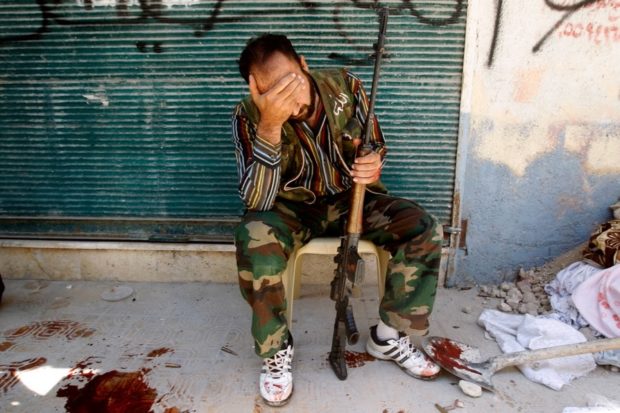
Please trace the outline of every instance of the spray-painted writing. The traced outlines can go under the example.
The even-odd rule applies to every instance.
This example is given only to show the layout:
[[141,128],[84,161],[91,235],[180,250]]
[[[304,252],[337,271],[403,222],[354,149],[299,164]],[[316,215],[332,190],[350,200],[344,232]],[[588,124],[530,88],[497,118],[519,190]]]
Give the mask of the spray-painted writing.
[[[40,26],[31,33],[0,37],[0,46],[14,42],[40,39],[54,23],[61,26],[119,26],[131,24],[141,24],[160,23],[187,26],[197,38],[204,36],[218,24],[243,22],[244,20],[272,14],[273,8],[260,8],[244,13],[235,8],[223,13],[227,0],[206,1],[202,0],[35,0],[41,14]],[[410,15],[422,24],[434,26],[443,26],[455,24],[463,14],[465,0],[455,0],[451,3],[433,5],[433,16],[439,11],[447,17],[433,17],[426,14],[425,9],[411,0],[403,0],[390,5],[390,13],[396,15]],[[345,7],[354,7],[360,9],[377,10],[380,6],[377,0],[330,3],[322,3],[305,0],[297,0],[298,4],[305,9],[311,11],[326,7],[333,8],[332,17],[337,33],[355,48],[362,50],[367,50],[368,45],[356,45],[354,38],[348,32],[348,28],[341,23],[340,12]],[[111,8],[116,15],[103,17],[99,14],[85,17],[83,13],[76,13],[75,7],[88,11],[104,8]],[[136,48],[141,52],[153,51],[160,54],[165,51],[162,43],[156,43],[151,47],[145,42],[136,42]],[[180,14],[173,12],[181,7],[188,8],[196,6],[196,12]],[[354,63],[364,63],[344,56],[330,55],[332,59],[349,60]]]
[[613,42],[620,43],[620,0],[601,0],[584,7],[583,12],[579,18],[569,22],[565,22],[561,28],[557,31],[559,38],[566,39],[578,39],[585,40],[596,45],[607,45]]
[[[541,50],[544,44],[556,33],[558,38],[567,39],[584,39],[597,45],[615,43],[620,42],[620,28],[618,24],[620,17],[620,0],[542,0],[552,10],[563,13],[550,29],[533,45],[532,52],[536,53]],[[502,33],[502,18],[503,0],[496,0],[494,31],[488,55],[487,66],[492,67],[495,57],[495,53]],[[583,16],[584,20],[568,19],[576,16]],[[601,17],[601,13],[607,13],[605,17]]]
[[[78,6],[87,8],[106,7],[140,7],[142,2],[139,0],[76,0]],[[202,0],[160,0],[160,3],[167,8],[172,8],[175,6],[184,6],[186,7],[198,4]]]

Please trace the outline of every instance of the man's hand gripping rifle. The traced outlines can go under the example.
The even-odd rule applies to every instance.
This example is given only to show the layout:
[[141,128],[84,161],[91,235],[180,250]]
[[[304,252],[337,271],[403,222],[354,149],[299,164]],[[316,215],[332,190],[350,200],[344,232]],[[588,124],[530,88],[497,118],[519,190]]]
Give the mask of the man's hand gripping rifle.
[[[348,377],[344,354],[347,340],[350,344],[355,344],[359,336],[349,299],[352,286],[362,282],[364,269],[362,260],[358,252],[358,245],[362,231],[362,224],[365,188],[365,184],[354,183],[351,197],[350,208],[346,228],[346,233],[343,237],[337,255],[334,260],[337,264],[334,278],[331,284],[331,299],[335,301],[336,313],[331,350],[329,356],[330,365],[339,379],[344,380]],[[383,8],[380,13],[380,28],[378,41],[375,47],[375,60],[370,102],[366,121],[363,132],[363,145],[359,145],[360,141],[359,137],[354,137],[358,143],[356,156],[363,156],[372,151],[370,139],[374,125],[374,111],[380,66],[384,49],[388,12],[388,8]]]

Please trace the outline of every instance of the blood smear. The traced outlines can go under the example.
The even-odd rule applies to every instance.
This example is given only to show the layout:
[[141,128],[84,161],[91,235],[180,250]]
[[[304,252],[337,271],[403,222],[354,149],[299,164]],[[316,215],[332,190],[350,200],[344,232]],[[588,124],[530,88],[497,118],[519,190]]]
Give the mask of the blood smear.
[[363,366],[366,362],[375,360],[375,358],[366,352],[345,351],[344,356],[346,365],[350,368],[354,368]]
[[463,350],[459,345],[448,339],[432,340],[432,354],[434,359],[445,368],[453,370],[457,369],[469,371],[479,375],[481,374],[480,372],[467,366],[463,365],[460,361]]
[[56,396],[68,398],[65,407],[67,413],[149,413],[157,395],[156,391],[147,385],[144,379],[144,372],[140,371],[134,372],[120,372],[113,370],[102,375],[96,376],[81,389],[74,385],[68,385],[58,390]]

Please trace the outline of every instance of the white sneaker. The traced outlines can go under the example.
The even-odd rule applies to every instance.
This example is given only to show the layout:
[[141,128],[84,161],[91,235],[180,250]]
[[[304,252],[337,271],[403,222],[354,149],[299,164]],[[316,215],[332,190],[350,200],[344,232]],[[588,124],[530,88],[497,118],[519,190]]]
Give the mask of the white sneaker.
[[370,328],[370,336],[366,344],[366,349],[369,354],[378,359],[394,361],[408,374],[414,377],[425,380],[431,380],[437,377],[440,371],[440,367],[421,351],[416,348],[410,341],[409,337],[401,334],[400,339],[389,339],[385,341],[380,340],[376,334],[376,325]]
[[288,402],[293,390],[292,365],[292,359],[294,353],[292,335],[288,339],[283,345],[284,348],[278,351],[274,356],[264,359],[259,380],[260,393],[266,404],[276,407],[284,405]]

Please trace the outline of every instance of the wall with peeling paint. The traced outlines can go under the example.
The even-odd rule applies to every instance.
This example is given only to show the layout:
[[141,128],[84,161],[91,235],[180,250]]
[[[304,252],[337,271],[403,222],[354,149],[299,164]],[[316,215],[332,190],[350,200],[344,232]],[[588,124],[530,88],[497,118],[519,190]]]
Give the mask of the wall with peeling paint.
[[514,278],[519,267],[529,268],[540,265],[586,241],[596,224],[612,218],[609,206],[620,197],[620,0],[606,0],[594,2],[571,0],[485,0],[469,4],[461,120],[459,184],[462,202],[461,218],[469,221],[466,248],[457,252],[455,273],[448,284],[460,284],[472,281],[482,283]]

